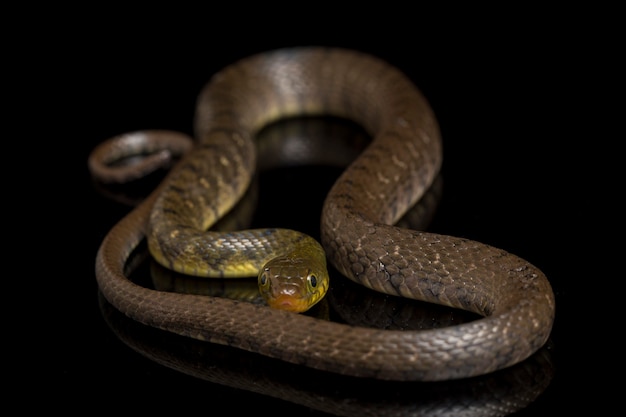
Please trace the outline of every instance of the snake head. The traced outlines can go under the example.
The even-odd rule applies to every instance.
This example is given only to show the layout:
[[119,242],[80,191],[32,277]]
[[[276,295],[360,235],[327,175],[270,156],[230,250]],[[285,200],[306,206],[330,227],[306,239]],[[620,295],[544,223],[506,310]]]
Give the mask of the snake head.
[[323,298],[329,286],[329,279],[325,261],[322,266],[307,257],[279,256],[267,262],[258,275],[259,291],[269,306],[273,308],[299,313],[305,312]]

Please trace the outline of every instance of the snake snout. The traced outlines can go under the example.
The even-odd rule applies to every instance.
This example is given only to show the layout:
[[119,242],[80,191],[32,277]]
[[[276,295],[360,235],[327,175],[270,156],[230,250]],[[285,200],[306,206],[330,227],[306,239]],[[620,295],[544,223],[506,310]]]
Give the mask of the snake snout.
[[301,278],[293,277],[283,268],[278,268],[275,270],[269,267],[264,268],[259,277],[259,290],[268,305],[273,308],[295,312],[303,312],[307,310],[312,306],[307,296],[306,287],[303,287]]
[[274,308],[293,312],[300,313],[306,311],[309,307],[309,303],[298,297],[293,294],[287,294],[283,292],[267,300],[268,304],[271,308]]

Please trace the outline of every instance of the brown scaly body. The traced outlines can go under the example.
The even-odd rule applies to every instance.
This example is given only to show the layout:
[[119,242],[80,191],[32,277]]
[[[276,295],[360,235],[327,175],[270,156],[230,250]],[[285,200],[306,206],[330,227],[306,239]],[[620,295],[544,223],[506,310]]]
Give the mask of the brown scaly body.
[[[197,145],[152,196],[115,226],[103,241],[96,260],[97,280],[104,295],[116,308],[140,322],[190,337],[228,345],[315,368],[349,375],[402,380],[440,380],[475,376],[508,367],[530,356],[547,341],[554,318],[554,295],[544,274],[528,262],[504,251],[470,240],[390,227],[430,186],[441,165],[441,143],[436,120],[424,98],[402,73],[378,59],[352,51],[322,48],[297,48],[261,54],[241,61],[216,74],[199,97],[196,118]],[[363,125],[373,137],[372,143],[343,173],[329,193],[323,208],[321,228],[322,244],[331,263],[347,277],[374,290],[460,308],[482,314],[484,318],[456,326],[424,331],[388,331],[354,327],[232,300],[159,292],[135,285],[124,276],[124,264],[130,252],[146,236],[160,243],[175,230],[190,230],[195,235],[228,209],[214,207],[215,201],[234,200],[247,186],[249,171],[254,165],[254,135],[261,126],[275,119],[294,115],[322,113],[350,118]],[[184,195],[189,207],[183,209],[176,194]],[[208,200],[202,189],[219,190]],[[168,216],[167,204],[174,204],[176,216]]]

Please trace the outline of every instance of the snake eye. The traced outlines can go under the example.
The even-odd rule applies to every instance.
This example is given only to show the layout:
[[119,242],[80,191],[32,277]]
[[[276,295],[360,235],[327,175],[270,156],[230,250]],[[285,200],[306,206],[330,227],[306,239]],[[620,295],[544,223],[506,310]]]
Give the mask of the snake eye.
[[308,277],[308,280],[311,287],[314,288],[317,286],[317,279],[315,275],[314,274],[310,274]]
[[260,285],[265,286],[267,282],[267,276],[265,272],[264,272],[260,275],[259,280]]

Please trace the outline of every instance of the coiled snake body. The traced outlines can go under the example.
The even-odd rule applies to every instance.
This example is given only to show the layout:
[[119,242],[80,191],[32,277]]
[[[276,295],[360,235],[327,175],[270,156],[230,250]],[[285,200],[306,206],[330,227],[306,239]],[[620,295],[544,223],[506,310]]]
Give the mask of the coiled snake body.
[[[358,52],[331,48],[294,48],[259,54],[237,62],[215,75],[198,98],[195,132],[198,141],[155,192],[114,227],[105,238],[97,254],[96,275],[102,293],[116,308],[139,322],[193,338],[224,344],[302,365],[348,375],[400,380],[445,380],[480,375],[513,365],[531,355],[547,341],[554,318],[554,296],[548,281],[541,271],[521,258],[499,249],[466,239],[391,227],[431,184],[441,166],[441,144],[437,123],[425,99],[401,72],[378,59]],[[422,331],[388,331],[349,326],[276,309],[226,299],[161,292],[138,286],[124,276],[124,266],[132,250],[148,235],[166,235],[175,240],[182,232],[195,236],[229,208],[219,208],[215,202],[234,201],[246,188],[255,163],[254,134],[264,125],[275,119],[304,114],[328,114],[348,118],[363,125],[374,140],[342,174],[326,197],[322,213],[321,240],[329,261],[345,276],[376,291],[464,309],[485,317],[461,325]],[[177,255],[200,245],[195,243],[176,247]],[[170,220],[180,222],[170,228],[162,225]]]

